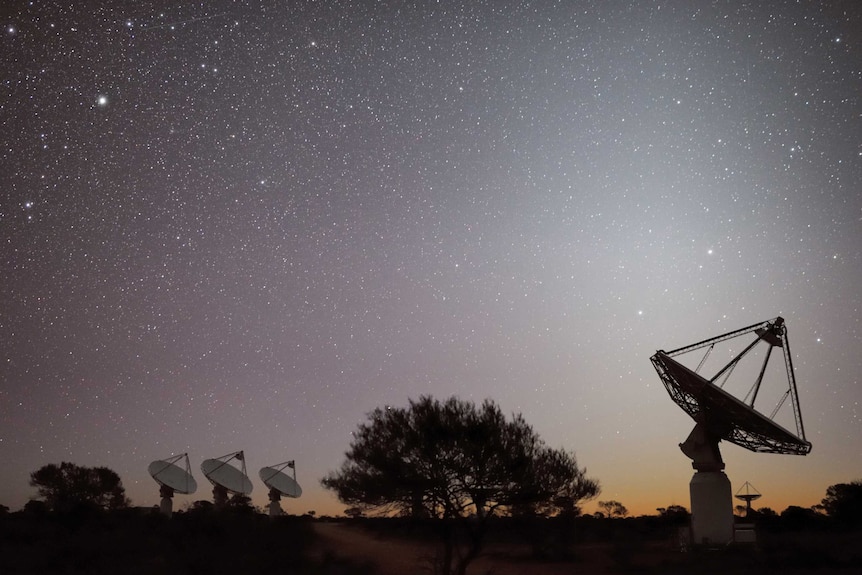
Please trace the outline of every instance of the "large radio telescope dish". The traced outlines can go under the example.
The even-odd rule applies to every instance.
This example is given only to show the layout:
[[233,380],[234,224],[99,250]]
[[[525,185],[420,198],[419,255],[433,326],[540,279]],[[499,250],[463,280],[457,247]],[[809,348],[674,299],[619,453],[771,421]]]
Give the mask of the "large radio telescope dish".
[[[725,440],[755,452],[802,455],[811,452],[811,443],[806,440],[784,318],[779,317],[668,352],[659,350],[650,358],[669,395],[695,422],[695,427],[680,448],[691,460],[696,471],[690,482],[692,517],[691,532],[695,544],[723,545],[734,541],[734,528],[730,482],[723,472],[724,466],[718,446],[720,441]],[[776,405],[768,417],[756,409],[755,405],[774,348],[782,350],[787,384]],[[762,342],[767,346],[763,362],[747,395],[742,401],[722,388],[743,358]],[[698,373],[717,343],[727,341],[748,334],[754,334],[756,338],[708,379]],[[795,434],[776,422],[774,418],[789,397],[795,425]],[[707,347],[706,354],[694,370],[673,359],[680,355]]]
[[[811,451],[811,443],[806,441],[787,337],[787,331],[783,318],[779,317],[669,352],[658,350],[651,360],[671,398],[704,429],[711,438],[729,441],[752,451],[787,454],[804,455]],[[709,380],[672,358],[695,350],[713,346],[717,343],[741,336],[754,332],[758,337]],[[730,373],[737,364],[759,343],[766,343],[768,347],[762,368],[749,396],[751,402],[746,404],[715,384],[719,378]],[[779,403],[768,417],[756,410],[754,404],[772,351],[776,346],[783,351],[787,380],[787,387]],[[773,419],[788,397],[791,401],[796,427],[795,434],[781,426]]]
[[[253,486],[246,472],[244,452],[239,451],[217,458],[204,460],[201,465],[201,469],[205,476],[214,486],[213,493],[216,505],[223,505],[226,501],[228,492],[244,495],[252,493]],[[228,463],[231,459],[236,459],[242,463],[242,470]]]
[[299,498],[303,491],[295,479],[282,471],[286,467],[291,467],[295,470],[294,462],[290,461],[274,466],[261,468],[259,472],[259,476],[266,486],[277,491],[282,495],[292,498]]
[[[193,494],[197,489],[197,484],[191,473],[188,455],[184,453],[164,460],[153,461],[148,467],[148,472],[161,487],[160,492],[161,497],[160,508],[161,513],[167,516],[172,516],[172,498],[175,492],[183,494]],[[184,462],[184,468],[175,464],[182,459]]]
[[[283,513],[279,504],[280,497],[283,495],[292,498],[297,498],[301,496],[302,490],[296,480],[296,474],[295,461],[291,460],[286,462],[261,468],[259,472],[259,476],[266,486],[270,489],[269,494],[270,503],[269,507],[270,517],[276,517],[282,515]],[[286,474],[283,470],[288,467],[293,470],[293,477]]]
[[[156,460],[149,464],[148,469],[149,474],[161,485],[181,494],[193,494],[197,489],[197,482],[191,474],[189,459],[187,454],[184,453],[179,455],[171,457],[165,460]],[[181,459],[184,459],[185,467],[180,467],[175,463]]]

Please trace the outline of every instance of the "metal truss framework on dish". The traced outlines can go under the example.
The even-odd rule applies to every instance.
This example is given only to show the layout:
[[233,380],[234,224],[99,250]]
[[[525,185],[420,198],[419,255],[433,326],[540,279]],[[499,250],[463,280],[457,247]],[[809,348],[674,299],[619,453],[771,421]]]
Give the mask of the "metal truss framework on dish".
[[[790,353],[786,327],[783,318],[779,317],[774,320],[760,323],[669,352],[658,351],[651,360],[671,398],[696,421],[708,426],[712,434],[752,451],[759,452],[804,455],[810,452],[811,444],[806,440]],[[671,358],[706,347],[711,348],[717,343],[751,333],[755,333],[758,337],[709,380]],[[751,402],[747,405],[715,384],[723,376],[728,374],[761,341],[769,345],[760,374],[749,394]],[[783,352],[788,385],[779,403],[768,418],[753,408],[774,347],[780,347]],[[790,398],[796,425],[796,436],[772,420],[788,397]]]
[[[720,440],[728,441],[755,452],[802,455],[810,452],[811,444],[806,440],[784,318],[779,317],[668,352],[658,350],[651,360],[669,395],[695,422],[695,427],[680,448],[689,457],[696,472],[690,483],[692,514],[692,537],[695,544],[723,545],[733,541],[733,519],[730,483],[723,472],[724,466],[718,447]],[[726,381],[743,358],[762,342],[768,346],[761,368],[745,400],[740,400],[726,391],[718,384],[719,380]],[[756,410],[755,405],[774,348],[783,352],[787,386],[769,417]],[[698,373],[715,344],[754,333],[755,339],[725,365],[712,378],[707,379]],[[792,407],[796,429],[796,435],[775,422],[774,418],[789,397]],[[707,347],[707,353],[694,371],[672,357]]]

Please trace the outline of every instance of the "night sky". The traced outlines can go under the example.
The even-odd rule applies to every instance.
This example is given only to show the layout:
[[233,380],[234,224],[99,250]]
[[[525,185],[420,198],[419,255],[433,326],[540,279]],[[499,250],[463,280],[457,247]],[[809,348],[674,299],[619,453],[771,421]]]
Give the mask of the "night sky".
[[288,513],[339,514],[346,507],[319,486],[318,479],[341,464],[353,431],[372,409],[428,395],[498,402],[505,413],[521,412],[551,446],[571,450],[604,489],[598,500],[618,499],[635,515],[673,504],[689,506],[690,461],[678,449],[694,424],[669,398],[648,358],[658,349],[672,349],[780,315],[787,320],[805,428],[814,450],[808,457],[755,454],[725,442],[721,446],[734,493],[747,480],[764,494],[755,507],[818,504],[831,484],[862,478],[862,294],[862,6],[857,2],[373,1],[6,2],[0,8],[2,71],[0,171],[0,503],[17,510],[36,494],[28,475],[44,464],[65,461],[117,470],[135,506],[158,504],[158,485],[146,474],[149,462],[188,451],[200,490],[175,499],[174,508],[212,497],[200,461],[244,449],[257,505],[268,501],[257,469],[294,458],[303,498],[281,502]]

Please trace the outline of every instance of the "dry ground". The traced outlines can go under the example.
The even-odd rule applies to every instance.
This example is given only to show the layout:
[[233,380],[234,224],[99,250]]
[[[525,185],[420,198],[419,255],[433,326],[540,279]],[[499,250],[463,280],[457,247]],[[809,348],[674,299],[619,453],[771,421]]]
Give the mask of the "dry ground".
[[[528,545],[488,545],[483,556],[469,566],[468,575],[613,575],[631,573],[646,575],[730,575],[858,575],[862,572],[859,553],[859,533],[808,533],[765,536],[755,547],[742,546],[723,551],[680,552],[673,541],[621,541],[583,544],[575,547],[575,559],[558,562],[533,560]],[[409,575],[432,574],[430,559],[438,548],[431,541],[425,542],[399,537],[378,535],[357,525],[317,522],[314,528],[319,538],[317,552],[361,564],[373,566],[375,575]]]
[[[437,550],[434,544],[380,537],[359,527],[342,523],[329,523],[317,522],[314,528],[320,538],[320,553],[328,552],[339,557],[373,565],[379,575],[407,575],[431,573],[429,560]],[[606,548],[596,546],[579,549],[580,560],[561,562],[537,562],[529,559],[529,549],[525,546],[498,546],[490,545],[484,555],[471,564],[467,575],[483,575],[489,573],[496,575],[569,575],[576,573],[595,575],[603,575],[614,572],[611,559]]]

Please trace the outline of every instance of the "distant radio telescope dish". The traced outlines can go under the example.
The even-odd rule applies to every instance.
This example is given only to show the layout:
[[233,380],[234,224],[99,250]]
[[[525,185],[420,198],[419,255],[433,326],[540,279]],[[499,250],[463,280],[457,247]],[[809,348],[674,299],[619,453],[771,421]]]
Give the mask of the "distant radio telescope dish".
[[[170,517],[172,513],[172,498],[174,493],[191,494],[197,490],[197,483],[191,473],[188,455],[184,453],[164,460],[156,460],[149,464],[148,471],[155,481],[161,486],[160,493],[162,497],[159,511]],[[176,464],[180,460],[184,460],[184,468]]]
[[[669,395],[695,422],[695,427],[680,448],[693,461],[692,465],[696,471],[690,483],[692,515],[692,535],[695,543],[718,546],[733,542],[733,515],[730,482],[723,472],[725,466],[718,447],[720,440],[728,441],[755,452],[804,455],[811,451],[811,443],[806,441],[784,318],[777,318],[756,324],[669,352],[659,350],[650,358]],[[783,352],[787,386],[769,417],[756,410],[755,405],[772,352],[776,347]],[[762,342],[767,346],[763,362],[747,395],[742,401],[724,390],[723,386],[743,358]],[[698,373],[717,343],[728,341],[747,334],[754,334],[756,338],[709,379]],[[789,397],[796,429],[795,434],[776,422],[774,418]],[[685,366],[673,357],[707,347],[706,354],[695,370]]]
[[746,502],[746,517],[750,516],[752,511],[751,502],[760,498],[761,494],[748,482],[745,483],[735,495],[736,498]]
[[[245,460],[243,451],[239,451],[217,458],[204,460],[201,465],[201,469],[206,478],[213,484],[214,503],[218,506],[223,506],[227,501],[228,493],[247,495],[252,492],[253,486],[246,472]],[[232,459],[236,459],[241,462],[241,469],[229,464]]]
[[[296,480],[295,460],[292,460],[272,466],[260,468],[259,475],[264,484],[270,489],[269,496],[270,501],[269,510],[271,518],[283,514],[279,502],[282,495],[292,498],[297,498],[301,496],[302,490]],[[286,474],[283,470],[288,467],[293,470],[293,477]]]

